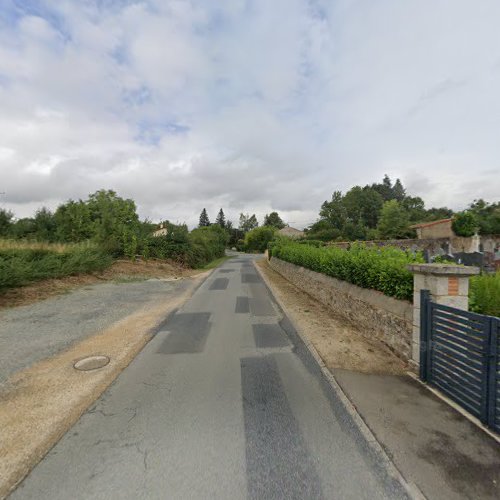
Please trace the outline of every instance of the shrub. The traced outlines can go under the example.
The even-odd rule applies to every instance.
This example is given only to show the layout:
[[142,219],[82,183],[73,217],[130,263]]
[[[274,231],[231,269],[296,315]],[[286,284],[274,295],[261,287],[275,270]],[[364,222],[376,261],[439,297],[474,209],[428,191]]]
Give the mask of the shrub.
[[469,306],[470,310],[479,313],[500,317],[500,272],[492,275],[484,274],[470,278],[469,298],[470,299]]
[[267,248],[269,243],[274,237],[276,230],[276,228],[269,226],[261,226],[263,227],[258,227],[246,233],[244,241],[245,245],[245,250],[251,252],[258,252],[263,253]]
[[103,270],[112,263],[112,258],[96,245],[83,243],[74,245],[51,245],[47,244],[41,245],[34,244],[30,245],[19,244],[16,248],[15,244],[0,246],[0,290],[26,285],[28,283],[49,278],[55,278]]
[[298,243],[281,241],[270,246],[272,255],[288,262],[352,283],[361,287],[375,289],[385,294],[399,299],[412,300],[413,290],[413,274],[407,270],[407,264],[424,261],[420,254],[414,255],[394,247],[366,247],[361,244],[353,244],[349,250],[345,250],[333,247],[325,247],[317,248]]
[[462,212],[455,215],[452,222],[452,228],[456,235],[464,237],[470,237],[474,235],[478,228],[477,220],[474,214],[470,212]]

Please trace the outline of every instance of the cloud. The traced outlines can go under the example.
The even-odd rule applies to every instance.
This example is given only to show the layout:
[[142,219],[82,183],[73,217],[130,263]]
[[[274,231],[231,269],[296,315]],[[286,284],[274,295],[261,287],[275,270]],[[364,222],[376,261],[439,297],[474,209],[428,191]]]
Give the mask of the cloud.
[[81,2],[44,0],[35,2],[8,2],[0,7],[0,191],[6,191],[0,202],[21,216],[44,204],[52,207],[69,198],[80,198],[100,188],[109,188],[136,200],[143,217],[196,223],[201,208],[206,207],[214,217],[221,205],[234,221],[241,210],[262,215],[276,209],[288,221],[300,226],[314,221],[320,205],[335,190],[378,181],[385,173],[402,179],[411,193],[422,196],[428,204],[461,208],[475,198],[497,199],[500,191],[500,151],[497,138],[500,127],[500,46],[496,21],[500,15],[500,5],[494,0],[485,0],[479,5],[463,0],[357,2],[309,0],[244,1],[114,0]]

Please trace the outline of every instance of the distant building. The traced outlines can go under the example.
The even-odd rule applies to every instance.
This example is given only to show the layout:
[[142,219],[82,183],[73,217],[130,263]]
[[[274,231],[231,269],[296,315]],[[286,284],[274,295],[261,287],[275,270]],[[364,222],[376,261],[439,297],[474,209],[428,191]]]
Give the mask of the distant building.
[[299,238],[304,237],[304,232],[294,228],[288,226],[281,229],[277,232],[277,234],[291,238]]
[[168,234],[168,230],[165,226],[164,228],[164,223],[160,224],[158,229],[153,232],[153,237],[156,237],[165,236]]
[[435,221],[417,224],[410,226],[410,228],[415,229],[417,234],[417,239],[428,239],[447,238],[451,238],[455,236],[452,227],[452,219],[448,218]]

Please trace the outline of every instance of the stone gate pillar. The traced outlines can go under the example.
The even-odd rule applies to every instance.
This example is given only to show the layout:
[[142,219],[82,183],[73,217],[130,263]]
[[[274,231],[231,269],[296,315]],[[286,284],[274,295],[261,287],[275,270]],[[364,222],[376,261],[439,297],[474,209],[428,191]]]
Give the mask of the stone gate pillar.
[[423,289],[429,290],[433,302],[457,308],[464,310],[468,310],[468,302],[469,280],[470,276],[479,274],[479,268],[452,264],[414,264],[407,267],[414,275],[413,316],[412,357],[412,362],[419,366],[421,349],[420,348],[420,291]]

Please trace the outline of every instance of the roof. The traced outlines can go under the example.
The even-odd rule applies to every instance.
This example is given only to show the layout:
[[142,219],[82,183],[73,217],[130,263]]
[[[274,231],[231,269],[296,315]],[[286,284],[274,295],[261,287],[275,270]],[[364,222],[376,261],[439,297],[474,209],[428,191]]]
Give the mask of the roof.
[[292,227],[287,226],[279,230],[278,232],[284,234],[303,234],[303,231],[301,231]]
[[450,222],[453,220],[450,218],[446,218],[448,219],[443,219],[435,221],[411,225],[410,228],[414,229],[426,227]]

